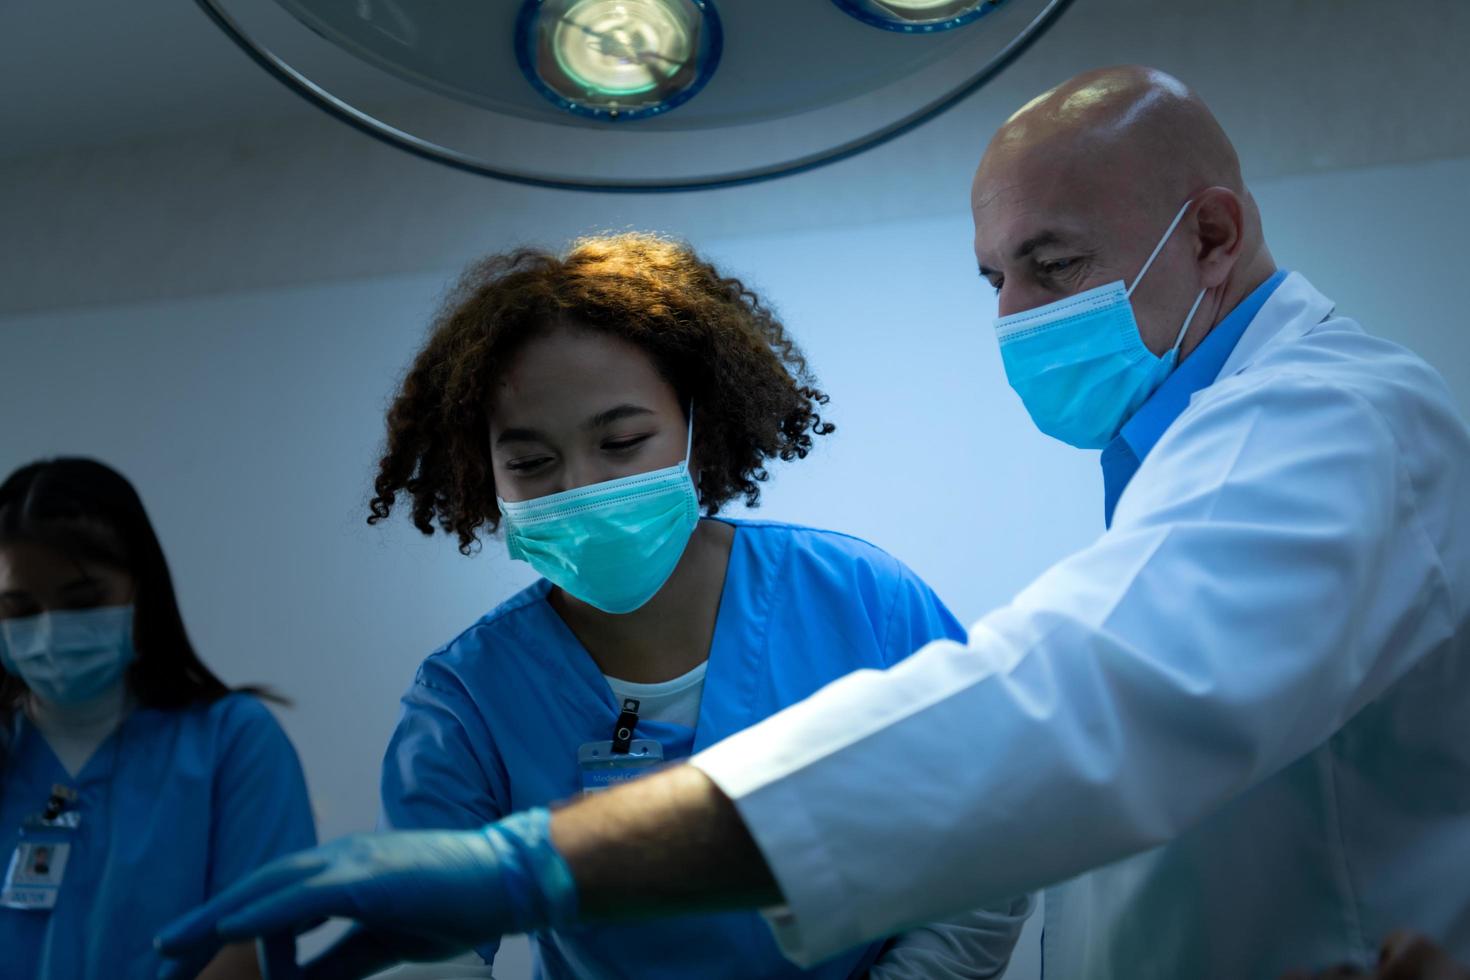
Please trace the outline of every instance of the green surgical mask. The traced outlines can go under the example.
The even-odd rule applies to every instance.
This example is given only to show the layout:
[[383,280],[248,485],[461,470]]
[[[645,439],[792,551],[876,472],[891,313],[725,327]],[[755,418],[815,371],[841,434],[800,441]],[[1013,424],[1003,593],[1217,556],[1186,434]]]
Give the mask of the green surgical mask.
[[656,594],[675,569],[699,520],[698,496],[688,466],[692,431],[692,407],[684,460],[667,468],[607,481],[520,502],[499,501],[510,557],[527,562],[540,574],[572,596],[608,613],[621,614],[637,610]]

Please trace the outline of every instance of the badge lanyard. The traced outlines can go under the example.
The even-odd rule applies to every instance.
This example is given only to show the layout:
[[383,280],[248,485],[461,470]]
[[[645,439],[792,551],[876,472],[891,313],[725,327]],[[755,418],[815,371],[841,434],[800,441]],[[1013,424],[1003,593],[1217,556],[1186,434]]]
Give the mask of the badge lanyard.
[[640,703],[639,699],[625,698],[613,732],[613,740],[585,743],[578,748],[578,761],[583,795],[591,795],[640,777],[663,762],[664,757],[662,745],[656,740],[634,738]]
[[[45,912],[55,908],[71,852],[84,816],[77,807],[79,792],[60,783],[54,785],[42,811],[27,818],[21,824],[18,843],[10,858],[0,889],[0,907]],[[105,797],[109,810],[113,802],[113,787],[120,762],[125,717],[114,733],[113,759],[108,775]]]

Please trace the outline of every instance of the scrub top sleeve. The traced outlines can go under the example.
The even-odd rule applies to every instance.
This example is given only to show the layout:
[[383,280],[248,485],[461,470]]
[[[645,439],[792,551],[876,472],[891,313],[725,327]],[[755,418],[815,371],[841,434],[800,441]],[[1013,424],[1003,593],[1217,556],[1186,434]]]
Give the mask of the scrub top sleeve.
[[884,639],[884,654],[888,666],[897,663],[933,640],[948,639],[964,643],[968,632],[929,586],[912,571],[895,559],[896,571],[893,582],[893,593]]
[[[480,753],[493,751],[493,742],[469,696],[459,688],[456,680],[423,669],[402,699],[400,716],[386,751],[381,776],[381,829],[474,829],[504,817],[510,811],[503,790],[504,779],[493,779]],[[498,767],[488,767],[498,774]]]
[[233,693],[213,706],[223,717],[220,732],[221,753],[216,764],[214,788],[214,823],[211,829],[211,863],[208,886],[211,897],[272,859],[314,846],[318,842],[303,771],[293,746],[273,715],[262,703],[247,695]]
[[[474,830],[503,817],[508,811],[505,794],[487,776],[476,746],[490,750],[492,742],[474,705],[452,674],[438,668],[431,659],[422,666],[414,683],[402,699],[400,717],[385,754],[381,779],[380,830],[438,829]],[[493,964],[500,943],[498,939],[475,948],[486,964]]]

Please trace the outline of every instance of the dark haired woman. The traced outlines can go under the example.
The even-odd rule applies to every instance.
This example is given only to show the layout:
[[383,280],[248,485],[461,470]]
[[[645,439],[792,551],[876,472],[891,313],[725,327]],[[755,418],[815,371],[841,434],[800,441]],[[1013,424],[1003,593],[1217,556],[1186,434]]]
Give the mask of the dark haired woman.
[[[315,834],[302,773],[294,750],[268,710],[248,693],[233,693],[200,661],[185,632],[165,559],[140,499],[125,477],[91,459],[62,458],[22,467],[0,485],[0,862],[0,976],[44,980],[153,980],[162,964],[150,941],[160,926],[275,857],[314,844]],[[208,980],[259,977],[252,945],[229,946],[200,967]]]
[[[464,891],[373,886],[373,875],[482,851],[510,825],[545,852],[547,805],[642,775],[662,761],[681,759],[794,703],[854,669],[888,667],[935,638],[963,639],[964,630],[920,579],[880,549],[845,535],[783,524],[714,517],[733,498],[755,504],[768,461],[801,459],[831,426],[817,414],[825,400],[784,328],[751,292],[680,245],[643,234],[583,240],[562,257],[530,250],[492,258],[468,272],[409,371],[389,414],[388,444],[377,478],[372,520],[386,519],[401,494],[410,498],[414,524],[426,534],[441,526],[471,552],[481,529],[503,530],[509,553],[545,576],[474,623],[424,662],[405,697],[382,773],[383,825],[421,833],[337,845],[277,863],[164,935],[169,950],[209,944],[215,915],[283,887],[305,903],[317,887],[388,901],[400,910],[371,917],[398,935],[355,933],[333,952],[336,966],[357,977],[400,958],[431,958],[453,951],[444,941],[495,892],[463,878]],[[1028,907],[1020,901],[845,952],[806,973],[785,959],[760,915],[745,913],[691,916],[667,922],[557,928],[533,936],[538,978],[697,980],[815,977],[935,978],[999,976]],[[569,895],[559,857],[539,871]],[[377,842],[398,855],[376,867]]]
[[[443,311],[390,409],[388,443],[377,480],[373,521],[387,517],[401,493],[410,499],[414,523],[427,534],[442,526],[469,552],[481,529],[503,530],[510,556],[529,562],[544,578],[493,610],[424,662],[404,701],[382,774],[384,824],[396,829],[469,828],[637,776],[659,761],[681,759],[800,700],[853,669],[887,667],[936,637],[964,639],[964,629],[923,582],[890,555],[850,536],[802,527],[713,516],[735,497],[755,505],[767,461],[801,459],[831,426],[817,414],[825,400],[786,330],[753,293],[681,245],[643,234],[582,240],[562,257],[532,250],[494,257],[471,269]],[[542,977],[754,978],[804,975],[781,956],[767,925],[754,914],[725,914],[666,923],[577,928],[537,935],[534,947]],[[874,976],[992,976],[1003,968],[1027,907],[1020,901],[1002,914],[984,913],[847,953],[810,973],[827,979],[859,975],[876,961]]]

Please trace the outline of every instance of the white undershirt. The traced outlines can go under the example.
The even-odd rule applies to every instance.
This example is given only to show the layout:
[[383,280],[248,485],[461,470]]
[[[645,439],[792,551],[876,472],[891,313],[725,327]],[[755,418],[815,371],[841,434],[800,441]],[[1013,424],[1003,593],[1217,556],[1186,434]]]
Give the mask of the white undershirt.
[[640,700],[639,719],[671,723],[693,728],[697,723],[707,665],[706,660],[689,672],[671,680],[651,684],[630,682],[604,675],[613,692],[620,701],[626,697]]
[[27,700],[26,715],[43,736],[69,775],[74,779],[98,748],[117,728],[132,707],[132,700],[125,683],[120,682],[110,690],[94,698],[72,705],[47,704],[32,696]]

